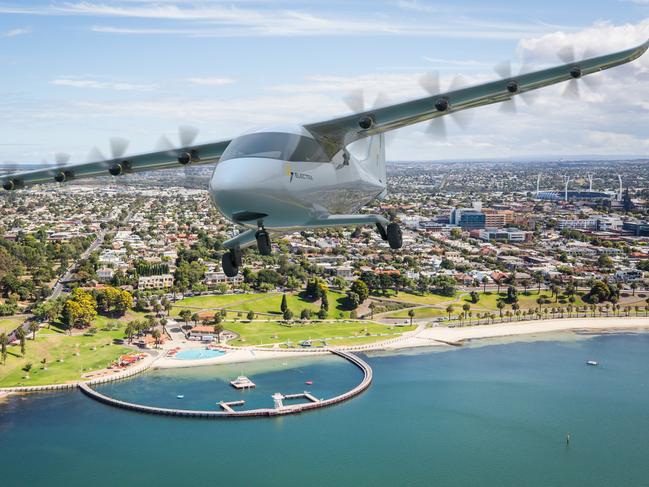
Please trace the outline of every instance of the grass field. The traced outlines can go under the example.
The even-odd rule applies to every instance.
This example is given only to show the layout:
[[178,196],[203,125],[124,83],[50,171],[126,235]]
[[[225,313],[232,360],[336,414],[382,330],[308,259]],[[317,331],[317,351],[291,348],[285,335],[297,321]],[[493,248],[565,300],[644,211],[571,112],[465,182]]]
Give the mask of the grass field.
[[10,317],[0,318],[0,333],[4,332],[8,333],[12,331],[18,327],[24,320],[24,318]]
[[[347,340],[351,337],[359,337],[368,333],[373,334],[385,334],[396,335],[415,329],[409,326],[396,327],[370,322],[348,321],[344,322],[317,322],[305,324],[297,324],[291,327],[275,322],[251,322],[225,323],[223,327],[240,335],[238,339],[228,343],[234,346],[259,345],[291,341],[295,344],[306,339],[332,338],[337,340]],[[392,336],[366,337],[375,339],[371,341],[386,340]]]
[[[177,316],[182,309],[186,308],[198,313],[213,308],[223,308],[245,312],[252,311],[256,313],[281,314],[281,304],[283,293],[269,293],[267,294],[246,294],[190,297],[179,301],[175,303],[171,313],[172,316]],[[329,308],[329,317],[333,319],[343,319],[349,317],[349,311],[344,309],[345,294],[329,290],[328,294]],[[309,308],[313,313],[320,310],[320,301],[313,302],[305,299],[299,294],[286,293],[288,307],[298,316],[302,309]],[[236,312],[228,314],[228,318],[236,317]]]
[[[438,308],[422,307],[424,308],[415,308],[414,310],[415,314],[414,319],[420,319],[437,317],[444,316],[448,316],[444,309]],[[404,309],[385,315],[385,317],[398,319],[409,320],[410,318],[408,315],[408,309]],[[456,312],[459,307],[456,306]]]
[[459,302],[460,297],[457,293],[455,297],[443,296],[435,294],[427,294],[421,295],[404,292],[399,292],[390,296],[391,300],[418,304],[423,305],[439,305],[443,303],[454,302],[452,303]]
[[[127,321],[144,317],[144,313],[130,312],[118,320],[99,316],[92,325],[99,330],[94,336],[76,335],[68,336],[65,331],[54,326],[42,329],[37,333],[35,342],[31,338],[26,341],[26,356],[21,356],[19,346],[9,346],[6,364],[0,366],[0,387],[36,385],[63,383],[77,380],[87,372],[104,368],[121,354],[132,352],[130,348],[113,344],[114,338],[124,338],[124,328]],[[119,323],[119,328],[109,331],[104,329],[107,323]],[[33,364],[29,374],[23,369],[29,363]],[[47,358],[46,371],[40,361]]]

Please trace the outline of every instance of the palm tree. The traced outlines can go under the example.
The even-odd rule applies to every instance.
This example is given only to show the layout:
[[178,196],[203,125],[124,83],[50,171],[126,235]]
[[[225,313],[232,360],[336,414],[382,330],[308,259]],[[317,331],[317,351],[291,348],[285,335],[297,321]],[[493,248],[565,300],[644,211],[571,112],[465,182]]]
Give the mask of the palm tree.
[[217,323],[215,323],[213,328],[214,330],[214,332],[217,337],[218,342],[220,343],[221,337],[221,333],[222,333],[224,329],[223,325],[219,322]]
[[481,281],[483,285],[483,293],[486,293],[486,285],[488,284],[489,280],[487,276],[483,276],[482,280]]
[[503,313],[503,309],[504,309],[506,305],[503,300],[498,300],[497,305],[496,305],[499,311],[500,317],[502,320]]
[[32,334],[32,339],[35,340],[36,332],[37,332],[39,328],[38,324],[34,321],[30,321],[29,326],[28,324],[28,329]]
[[8,337],[6,333],[2,332],[1,334],[0,332],[0,349],[2,360],[3,365],[4,365],[6,361],[7,353]]
[[25,334],[24,330],[21,325],[16,331],[16,335],[18,338],[20,342],[21,351],[21,355],[24,356],[25,354]]
[[200,319],[200,318],[198,314],[199,313],[193,313],[191,316],[191,320],[192,322],[193,320],[195,327]]
[[410,309],[408,312],[408,315],[410,319],[410,324],[412,327],[413,321],[413,319],[415,315],[415,313],[414,309]]
[[631,283],[630,286],[633,292],[632,295],[635,296],[636,288],[637,290],[638,286],[637,281],[636,283],[635,281]]
[[451,318],[451,314],[452,314],[454,310],[454,306],[451,304],[449,304],[446,308],[446,313],[447,311],[449,322]]
[[151,333],[152,337],[155,341],[155,345],[157,346],[160,344],[160,340],[161,336],[160,330],[156,329],[154,329]]

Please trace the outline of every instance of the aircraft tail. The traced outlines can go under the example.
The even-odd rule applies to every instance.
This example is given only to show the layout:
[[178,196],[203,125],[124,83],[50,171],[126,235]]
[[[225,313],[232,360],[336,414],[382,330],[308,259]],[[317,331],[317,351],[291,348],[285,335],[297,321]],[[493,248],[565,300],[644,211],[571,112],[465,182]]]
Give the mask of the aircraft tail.
[[[387,179],[386,166],[385,143],[385,137],[383,133],[369,138],[369,146],[366,158],[362,161],[366,167],[381,183],[386,184]],[[382,194],[383,197],[387,194],[387,190]]]

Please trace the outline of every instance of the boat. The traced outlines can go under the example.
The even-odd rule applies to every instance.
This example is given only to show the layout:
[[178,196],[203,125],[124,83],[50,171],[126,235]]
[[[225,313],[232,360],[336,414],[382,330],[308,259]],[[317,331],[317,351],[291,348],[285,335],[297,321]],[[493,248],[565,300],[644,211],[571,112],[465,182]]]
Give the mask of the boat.
[[586,363],[586,364],[592,366],[596,366],[600,364],[597,361],[593,360],[588,360]]
[[307,385],[312,385],[313,383],[313,381],[312,380],[308,380],[304,383]]
[[177,396],[178,399],[183,399],[184,397],[185,396],[180,394],[178,395]]

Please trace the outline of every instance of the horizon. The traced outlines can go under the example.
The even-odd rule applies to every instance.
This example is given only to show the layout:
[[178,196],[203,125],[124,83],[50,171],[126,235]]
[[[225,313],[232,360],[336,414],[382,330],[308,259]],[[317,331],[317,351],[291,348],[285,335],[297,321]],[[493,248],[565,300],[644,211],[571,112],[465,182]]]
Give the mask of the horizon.
[[[0,57],[9,68],[0,83],[4,104],[0,158],[17,164],[53,160],[55,151],[71,153],[72,163],[85,161],[93,145],[105,152],[109,136],[130,138],[129,154],[150,151],[162,134],[175,140],[176,126],[189,123],[200,129],[198,143],[230,138],[252,127],[322,120],[349,113],[341,98],[358,87],[365,88],[367,106],[380,91],[392,101],[416,98],[426,94],[418,85],[419,76],[438,69],[445,89],[457,73],[473,84],[497,78],[493,68],[504,59],[514,59],[514,74],[522,63],[538,68],[561,63],[556,53],[564,46],[573,46],[578,56],[604,53],[635,46],[649,38],[649,4],[639,1],[524,4],[512,12],[504,0],[486,6],[470,0],[452,3],[407,0],[326,4],[286,0],[272,3],[253,0],[231,5],[220,0],[140,0],[68,2],[39,0],[19,3],[0,0]],[[564,86],[543,89],[532,106],[519,102],[517,115],[501,113],[497,106],[474,110],[474,121],[465,133],[450,121],[448,139],[437,139],[426,134],[427,123],[400,130],[387,150],[388,160],[464,160],[513,158],[562,157],[563,153],[584,157],[594,153],[604,157],[649,151],[649,143],[642,129],[649,121],[649,89],[637,81],[647,79],[649,56],[628,65],[596,75],[602,82],[594,92],[582,85],[580,101],[561,97]]]

